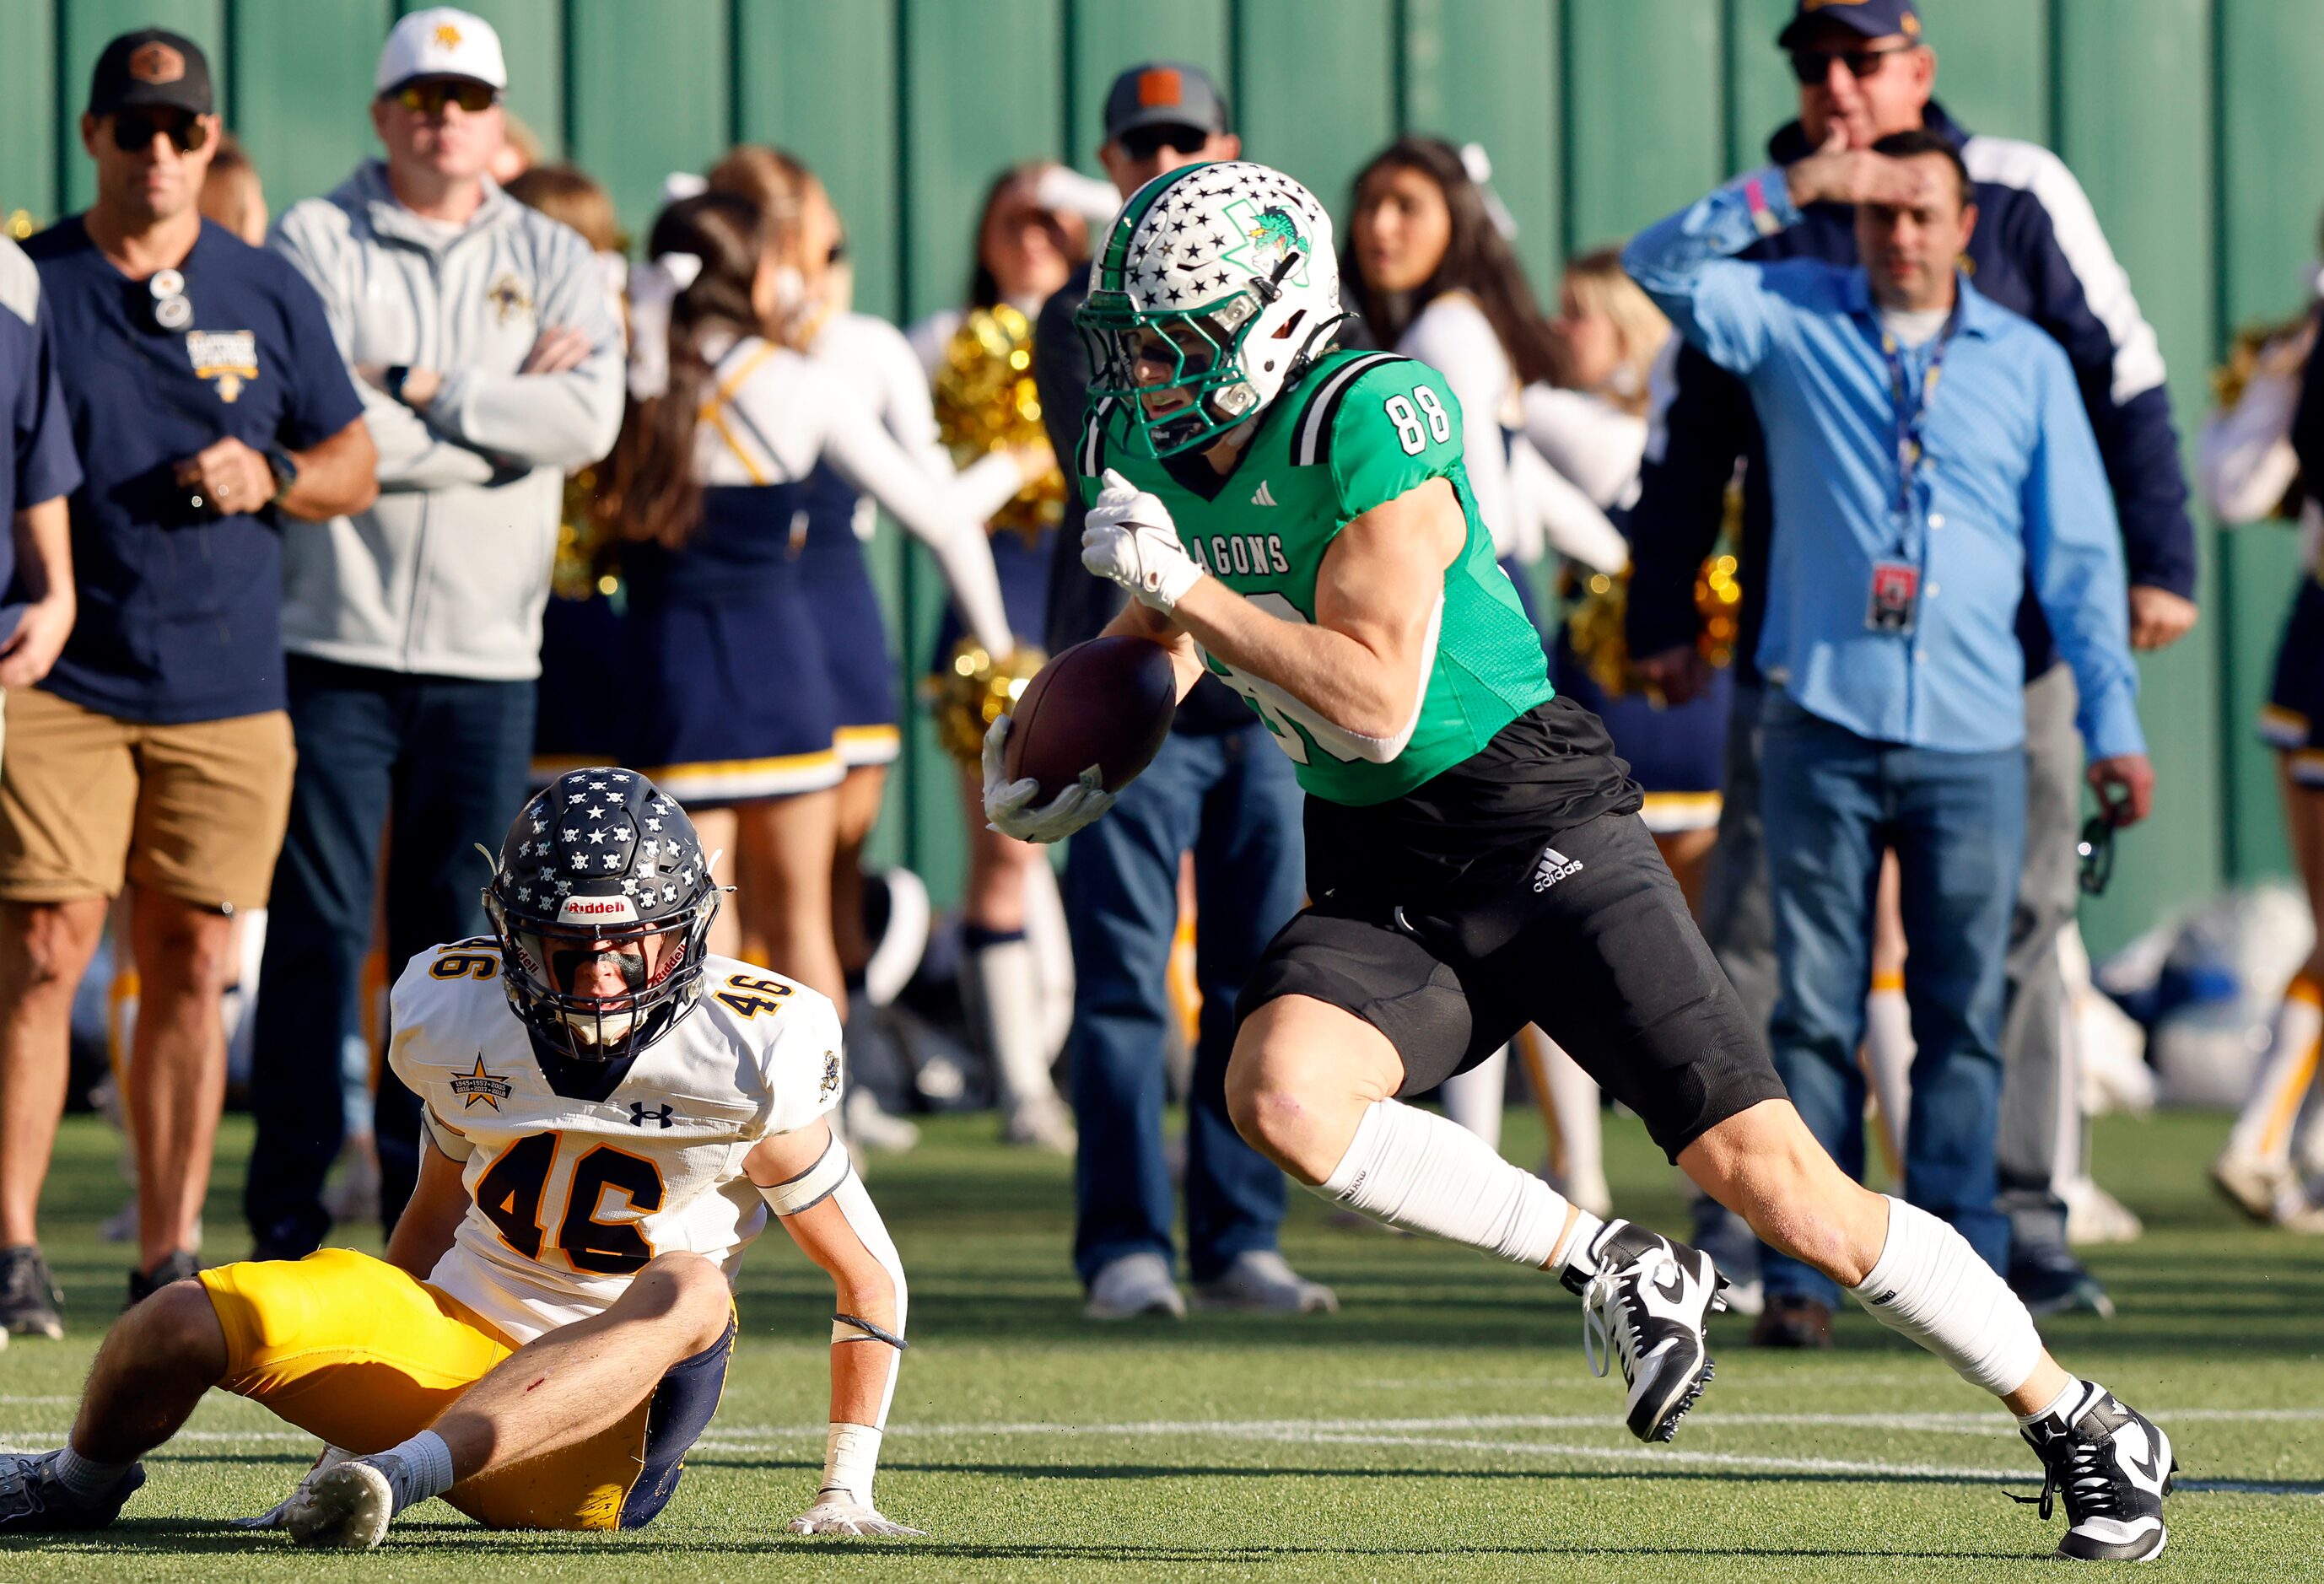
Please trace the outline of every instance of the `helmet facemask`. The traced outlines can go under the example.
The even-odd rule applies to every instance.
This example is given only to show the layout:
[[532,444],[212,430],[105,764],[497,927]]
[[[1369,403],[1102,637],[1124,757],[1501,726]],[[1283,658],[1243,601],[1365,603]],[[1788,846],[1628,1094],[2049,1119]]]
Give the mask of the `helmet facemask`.
[[702,947],[719,898],[714,890],[691,915],[643,922],[556,923],[528,917],[512,918],[489,889],[484,899],[492,927],[501,945],[511,998],[526,1024],[569,1060],[589,1062],[618,1061],[644,1048],[691,1005],[701,990]]
[[[1243,373],[1243,343],[1262,315],[1259,291],[1254,285],[1220,302],[1188,310],[1140,310],[1126,292],[1094,292],[1076,317],[1090,346],[1094,372],[1088,392],[1093,400],[1112,399],[1127,415],[1138,448],[1157,458],[1206,446],[1247,419],[1262,404],[1259,393]],[[1167,368],[1168,378],[1157,381],[1141,377],[1141,366]]]

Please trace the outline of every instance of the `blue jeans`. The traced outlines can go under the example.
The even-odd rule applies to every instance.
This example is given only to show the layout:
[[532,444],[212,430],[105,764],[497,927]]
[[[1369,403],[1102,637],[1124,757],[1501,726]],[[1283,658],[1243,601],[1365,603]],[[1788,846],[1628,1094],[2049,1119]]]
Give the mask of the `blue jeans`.
[[[252,1108],[257,1128],[245,1186],[245,1212],[261,1255],[297,1257],[318,1248],[331,1226],[320,1191],[346,1136],[340,1079],[342,1036],[360,1028],[363,967],[371,944],[382,832],[388,833],[385,912],[390,982],[410,956],[437,944],[484,933],[481,894],[491,872],[475,843],[495,852],[528,788],[535,684],[415,676],[291,657],[288,659],[289,705],[299,754],[289,829],[273,882],[253,1045]],[[383,1067],[375,1111],[383,1226],[391,1230],[417,1179],[420,1102]]]
[[[2008,1222],[1995,1207],[2006,958],[2024,843],[2026,758],[2022,747],[1991,752],[1946,752],[1875,742],[1808,714],[1772,687],[1765,701],[1762,804],[1771,873],[1780,990],[1770,1032],[1776,1067],[1808,1127],[1851,1177],[1863,1177],[1865,1082],[1857,1061],[1869,980],[1875,893],[1883,850],[1897,852],[1909,960],[1905,987],[1915,1044],[1903,1197],[1949,1221],[1997,1271],[2006,1266]],[[1763,1250],[1766,1294],[1838,1304],[1838,1288],[1818,1271]]]
[[1237,997],[1268,944],[1304,901],[1301,796],[1289,761],[1258,722],[1215,734],[1176,733],[1105,816],[1071,839],[1062,892],[1075,956],[1075,1008],[1068,1057],[1077,1124],[1075,1266],[1085,1285],[1112,1259],[1144,1251],[1172,1259],[1175,1202],[1161,1137],[1166,1093],[1163,1052],[1172,1009],[1166,973],[1175,933],[1180,854],[1193,850],[1198,908],[1197,976],[1203,1001],[1189,1099],[1185,1186],[1189,1266],[1196,1283],[1215,1279],[1238,1254],[1275,1248],[1288,1192],[1280,1172],[1239,1137],[1225,1110],[1224,1076],[1235,1034]]

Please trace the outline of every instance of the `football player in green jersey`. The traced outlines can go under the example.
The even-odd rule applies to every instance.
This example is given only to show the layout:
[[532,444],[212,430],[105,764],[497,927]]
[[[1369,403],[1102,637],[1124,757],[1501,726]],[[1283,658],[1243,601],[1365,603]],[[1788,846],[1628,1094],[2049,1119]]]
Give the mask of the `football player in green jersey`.
[[[1624,1220],[1600,1222],[1446,1119],[1404,1104],[1536,1022],[1628,1106],[1687,1174],[1759,1234],[1850,1288],[1868,1311],[2005,1401],[2038,1441],[2053,1411],[2072,1405],[2075,1436],[2140,1421],[2049,1358],[2024,1306],[1950,1226],[1923,1210],[1866,1191],[1840,1172],[1801,1121],[1637,815],[1640,796],[1593,715],[1553,693],[1540,643],[1494,557],[1464,473],[1459,405],[1434,370],[1395,355],[1333,350],[1341,313],[1328,217],[1304,187],[1268,167],[1233,161],[1168,172],[1134,194],[1107,236],[1080,319],[1098,360],[1076,468],[1089,499],[1084,565],[1135,596],[1109,631],[1168,645],[1185,693],[1207,668],[1244,696],[1294,760],[1305,790],[1310,906],[1279,934],[1243,991],[1228,1096],[1240,1131],[1299,1180],[1346,1206],[1556,1273],[1584,1299],[1586,1347],[1608,1340],[1628,1381],[1628,1423],[1642,1440],[1667,1440],[1711,1374],[1702,1331],[1722,1285],[1706,1256]],[[1004,776],[1005,715],[987,736],[985,809],[999,830],[1053,842],[1102,815],[1111,801],[1092,775],[1037,807],[1038,782]]]

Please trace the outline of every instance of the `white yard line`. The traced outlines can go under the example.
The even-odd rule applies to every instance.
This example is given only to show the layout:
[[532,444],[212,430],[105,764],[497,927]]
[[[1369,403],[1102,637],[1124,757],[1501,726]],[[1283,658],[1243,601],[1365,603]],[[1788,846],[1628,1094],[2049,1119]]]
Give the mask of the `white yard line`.
[[[1078,1423],[1038,1422],[899,1424],[889,1429],[890,1438],[1210,1439],[1268,1444],[1421,1449],[1572,1461],[1985,1483],[2032,1483],[2027,1468],[1978,1468],[1933,1463],[1493,1438],[1489,1432],[1580,1430],[1614,1433],[1615,1424],[1604,1415],[1464,1415],[1425,1418],[1148,1421]],[[1706,1414],[1690,1421],[1690,1433],[1720,1427],[1872,1429],[1897,1432],[2009,1435],[2010,1426],[1990,1413],[1940,1412],[1917,1414]],[[792,1451],[821,1443],[825,1425],[713,1425],[698,1443],[706,1450],[742,1455]],[[2311,1423],[2324,1420],[2324,1408],[2179,1408],[2156,1414],[2167,1423]],[[208,1446],[315,1444],[313,1437],[292,1431],[201,1429],[182,1432],[174,1441]],[[2181,1481],[2185,1491],[2324,1497],[2318,1483],[2224,1479]],[[20,1428],[0,1431],[0,1450],[33,1450],[53,1446],[63,1430]],[[70,1397],[2,1398],[4,1402],[67,1404]]]

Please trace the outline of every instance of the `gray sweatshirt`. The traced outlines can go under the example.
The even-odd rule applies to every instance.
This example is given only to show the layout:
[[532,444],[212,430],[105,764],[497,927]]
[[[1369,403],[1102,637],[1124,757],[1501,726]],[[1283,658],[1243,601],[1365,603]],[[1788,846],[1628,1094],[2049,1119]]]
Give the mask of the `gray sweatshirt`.
[[[379,670],[518,681],[538,676],[541,627],[567,471],[598,460],[612,448],[623,410],[625,351],[617,306],[586,239],[487,184],[484,203],[464,227],[423,220],[394,200],[382,162],[367,161],[330,195],[297,203],[278,220],[270,241],[320,292],[341,353],[349,364],[404,364],[442,372],[443,387],[421,414],[357,380],[379,459],[380,496],[369,511],[285,532],[284,645],[291,653]],[[567,326],[587,334],[594,350],[579,368],[549,376],[517,373],[542,329]]]

